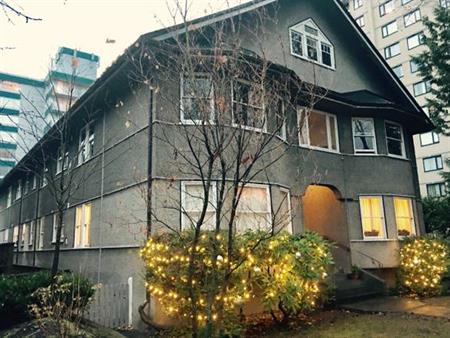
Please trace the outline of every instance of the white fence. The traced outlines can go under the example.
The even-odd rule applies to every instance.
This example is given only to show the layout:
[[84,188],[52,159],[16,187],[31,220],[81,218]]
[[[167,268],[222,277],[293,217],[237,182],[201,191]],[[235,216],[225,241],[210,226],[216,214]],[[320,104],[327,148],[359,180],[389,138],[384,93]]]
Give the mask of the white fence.
[[85,317],[89,320],[104,326],[111,328],[123,327],[132,325],[133,306],[132,301],[133,297],[132,293],[133,283],[133,278],[129,277],[127,283],[121,284],[103,284],[100,288],[96,290],[93,300],[89,307],[89,310]]

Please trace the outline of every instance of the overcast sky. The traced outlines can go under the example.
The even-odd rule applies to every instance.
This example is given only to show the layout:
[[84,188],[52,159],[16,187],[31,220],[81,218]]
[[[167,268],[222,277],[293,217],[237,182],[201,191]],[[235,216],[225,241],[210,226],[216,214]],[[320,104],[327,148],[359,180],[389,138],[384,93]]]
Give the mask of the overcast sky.
[[[168,8],[173,8],[174,0],[8,0],[7,2],[20,8],[30,16],[42,18],[42,21],[27,23],[21,18],[11,15],[12,24],[0,9],[0,72],[4,72],[36,78],[43,78],[47,73],[50,58],[54,56],[58,47],[63,46],[74,48],[99,55],[100,59],[99,74],[114,61],[119,54],[142,34],[163,27],[172,26],[173,20]],[[249,0],[190,0],[190,17],[197,17],[248,1]],[[116,41],[114,43],[106,43],[107,39]]]

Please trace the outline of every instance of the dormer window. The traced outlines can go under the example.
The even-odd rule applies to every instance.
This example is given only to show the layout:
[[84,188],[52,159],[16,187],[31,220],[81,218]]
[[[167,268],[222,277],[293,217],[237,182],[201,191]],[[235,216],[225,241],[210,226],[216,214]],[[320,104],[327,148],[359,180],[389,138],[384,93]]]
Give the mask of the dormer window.
[[317,26],[311,18],[298,24],[293,26],[289,29],[290,35],[291,54],[297,57],[308,60],[326,67],[334,69],[335,68],[334,53],[334,47],[328,39]]

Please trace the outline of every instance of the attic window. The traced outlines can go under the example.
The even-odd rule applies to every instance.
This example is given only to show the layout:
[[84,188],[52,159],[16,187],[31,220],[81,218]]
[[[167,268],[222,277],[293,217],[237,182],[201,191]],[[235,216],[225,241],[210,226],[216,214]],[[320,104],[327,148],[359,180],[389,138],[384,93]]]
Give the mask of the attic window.
[[304,59],[331,69],[335,69],[334,51],[334,47],[328,39],[317,26],[312,19],[309,19],[293,26],[289,29],[290,37],[291,54],[297,57]]

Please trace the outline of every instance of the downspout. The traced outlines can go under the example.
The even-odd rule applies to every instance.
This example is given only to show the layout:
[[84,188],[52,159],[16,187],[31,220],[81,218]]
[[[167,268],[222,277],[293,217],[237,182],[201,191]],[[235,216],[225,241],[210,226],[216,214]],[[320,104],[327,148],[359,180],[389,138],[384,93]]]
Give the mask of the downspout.
[[152,230],[151,226],[152,218],[152,194],[153,172],[153,168],[152,164],[153,156],[153,98],[154,94],[153,89],[153,82],[154,81],[150,80],[149,103],[148,126],[148,150],[147,173],[147,220],[147,240],[152,234]]
[[[36,264],[36,256],[37,246],[36,248],[37,240],[39,234],[37,234],[37,227],[39,211],[40,194],[40,190],[38,186],[36,186],[36,191],[37,197],[36,195],[35,214],[34,230],[33,247],[33,266],[37,265]],[[41,229],[40,229],[41,231],[43,230]]]
[[[22,215],[23,197],[23,186],[21,186],[21,193],[19,209],[19,213],[18,224],[19,229],[23,230],[21,232],[19,231],[19,235],[18,239],[16,257],[16,265],[18,265],[19,251],[19,249],[22,244],[21,239],[23,238],[24,226],[21,226]],[[23,252],[25,250],[22,250],[22,254]]]
[[104,181],[105,175],[104,177],[105,165],[105,124],[106,126],[105,119],[105,112],[103,112],[102,126],[102,146],[101,169],[101,181],[100,204],[100,221],[98,233],[99,243],[98,260],[97,283],[100,283],[101,278],[102,258],[102,251],[103,239],[102,234],[103,214],[104,192]]
[[346,166],[345,160],[345,156],[341,156],[342,169],[343,175],[343,194],[344,210],[345,214],[346,230],[346,234],[347,240],[346,247],[348,244],[348,251],[350,267],[353,265],[352,258],[351,247],[350,238],[349,219],[348,204],[350,199],[347,196],[347,182],[345,164]]

